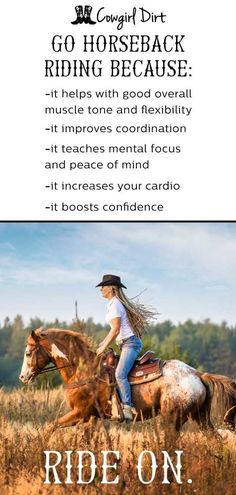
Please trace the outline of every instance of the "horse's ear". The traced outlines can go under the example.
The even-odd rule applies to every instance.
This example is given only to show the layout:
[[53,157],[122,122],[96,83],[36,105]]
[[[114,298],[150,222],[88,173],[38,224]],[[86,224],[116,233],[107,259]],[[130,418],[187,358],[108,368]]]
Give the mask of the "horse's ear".
[[38,337],[34,330],[32,330],[31,335],[31,336],[35,342],[38,340]]

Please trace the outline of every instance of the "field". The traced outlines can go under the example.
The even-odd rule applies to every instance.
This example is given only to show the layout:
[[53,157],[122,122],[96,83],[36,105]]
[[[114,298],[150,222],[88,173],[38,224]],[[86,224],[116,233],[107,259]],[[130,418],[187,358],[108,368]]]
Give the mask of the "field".
[[[82,490],[87,494],[118,494],[183,495],[187,494],[212,495],[230,495],[236,493],[236,434],[224,430],[221,437],[210,433],[204,434],[194,429],[191,424],[181,434],[177,441],[163,433],[158,420],[154,419],[142,424],[129,425],[91,419],[89,423],[55,431],[49,438],[45,434],[45,424],[66,411],[63,388],[48,390],[39,390],[32,388],[11,390],[11,392],[0,390],[1,443],[0,448],[0,495],[34,495],[81,494]],[[77,484],[77,460],[76,451],[88,450],[94,454],[97,466],[95,477],[91,484]],[[158,465],[154,479],[149,485],[139,480],[137,467],[139,455],[145,450],[152,451]],[[45,484],[45,450],[54,450],[62,452],[63,465],[58,466],[57,471],[61,484]],[[118,484],[101,484],[102,476],[102,451],[112,450],[119,451],[120,457],[116,471],[112,469],[108,470],[107,480],[114,480],[119,475]],[[163,451],[167,451],[176,467],[176,451],[183,451],[181,458],[181,484],[177,482],[169,467],[168,473],[168,484],[163,482]],[[142,462],[142,481],[149,481],[152,475],[150,454],[144,454]],[[72,484],[66,484],[65,451],[73,451],[71,458],[72,468]],[[84,460],[83,481],[90,478],[90,461],[88,456]],[[116,460],[111,454],[108,463],[113,464]],[[53,477],[49,480],[54,481]]]

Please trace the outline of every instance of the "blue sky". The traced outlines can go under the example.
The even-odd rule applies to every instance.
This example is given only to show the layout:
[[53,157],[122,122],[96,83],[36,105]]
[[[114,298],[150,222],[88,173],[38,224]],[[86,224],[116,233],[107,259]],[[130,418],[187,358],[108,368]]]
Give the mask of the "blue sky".
[[132,297],[144,291],[139,301],[155,306],[160,313],[159,321],[169,319],[176,323],[191,318],[195,321],[210,317],[212,321],[219,322],[225,320],[232,325],[236,325],[236,224],[218,223],[93,223],[0,223],[0,323],[7,316],[13,317],[18,313],[22,315],[26,324],[30,317],[38,316],[45,320],[51,320],[57,317],[62,320],[71,321],[74,316],[74,301],[78,301],[79,314],[81,318],[93,317],[94,321],[104,323],[106,302],[95,287],[105,273],[119,274],[128,288],[127,295]]

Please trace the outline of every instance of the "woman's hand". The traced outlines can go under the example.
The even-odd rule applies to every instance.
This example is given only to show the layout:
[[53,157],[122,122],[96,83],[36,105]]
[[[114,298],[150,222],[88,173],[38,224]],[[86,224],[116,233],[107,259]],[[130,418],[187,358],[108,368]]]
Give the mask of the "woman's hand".
[[105,346],[102,342],[100,345],[99,343],[99,346],[96,352],[96,353],[98,356],[102,354],[105,350],[106,348],[106,344]]

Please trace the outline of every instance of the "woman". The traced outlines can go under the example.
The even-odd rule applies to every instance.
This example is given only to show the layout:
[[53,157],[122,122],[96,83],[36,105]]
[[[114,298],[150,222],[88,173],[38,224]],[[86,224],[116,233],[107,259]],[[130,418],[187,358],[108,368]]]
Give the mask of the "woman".
[[150,319],[155,313],[144,306],[140,304],[136,304],[125,296],[122,288],[127,289],[122,283],[119,276],[107,274],[103,276],[102,281],[95,287],[101,287],[102,296],[109,301],[107,309],[106,322],[110,324],[111,329],[105,339],[100,343],[97,351],[97,355],[101,355],[105,350],[115,339],[121,350],[120,360],[116,370],[116,378],[123,407],[124,418],[130,420],[133,418],[132,409],[131,388],[128,379],[128,375],[142,347],[141,337],[146,325]]

